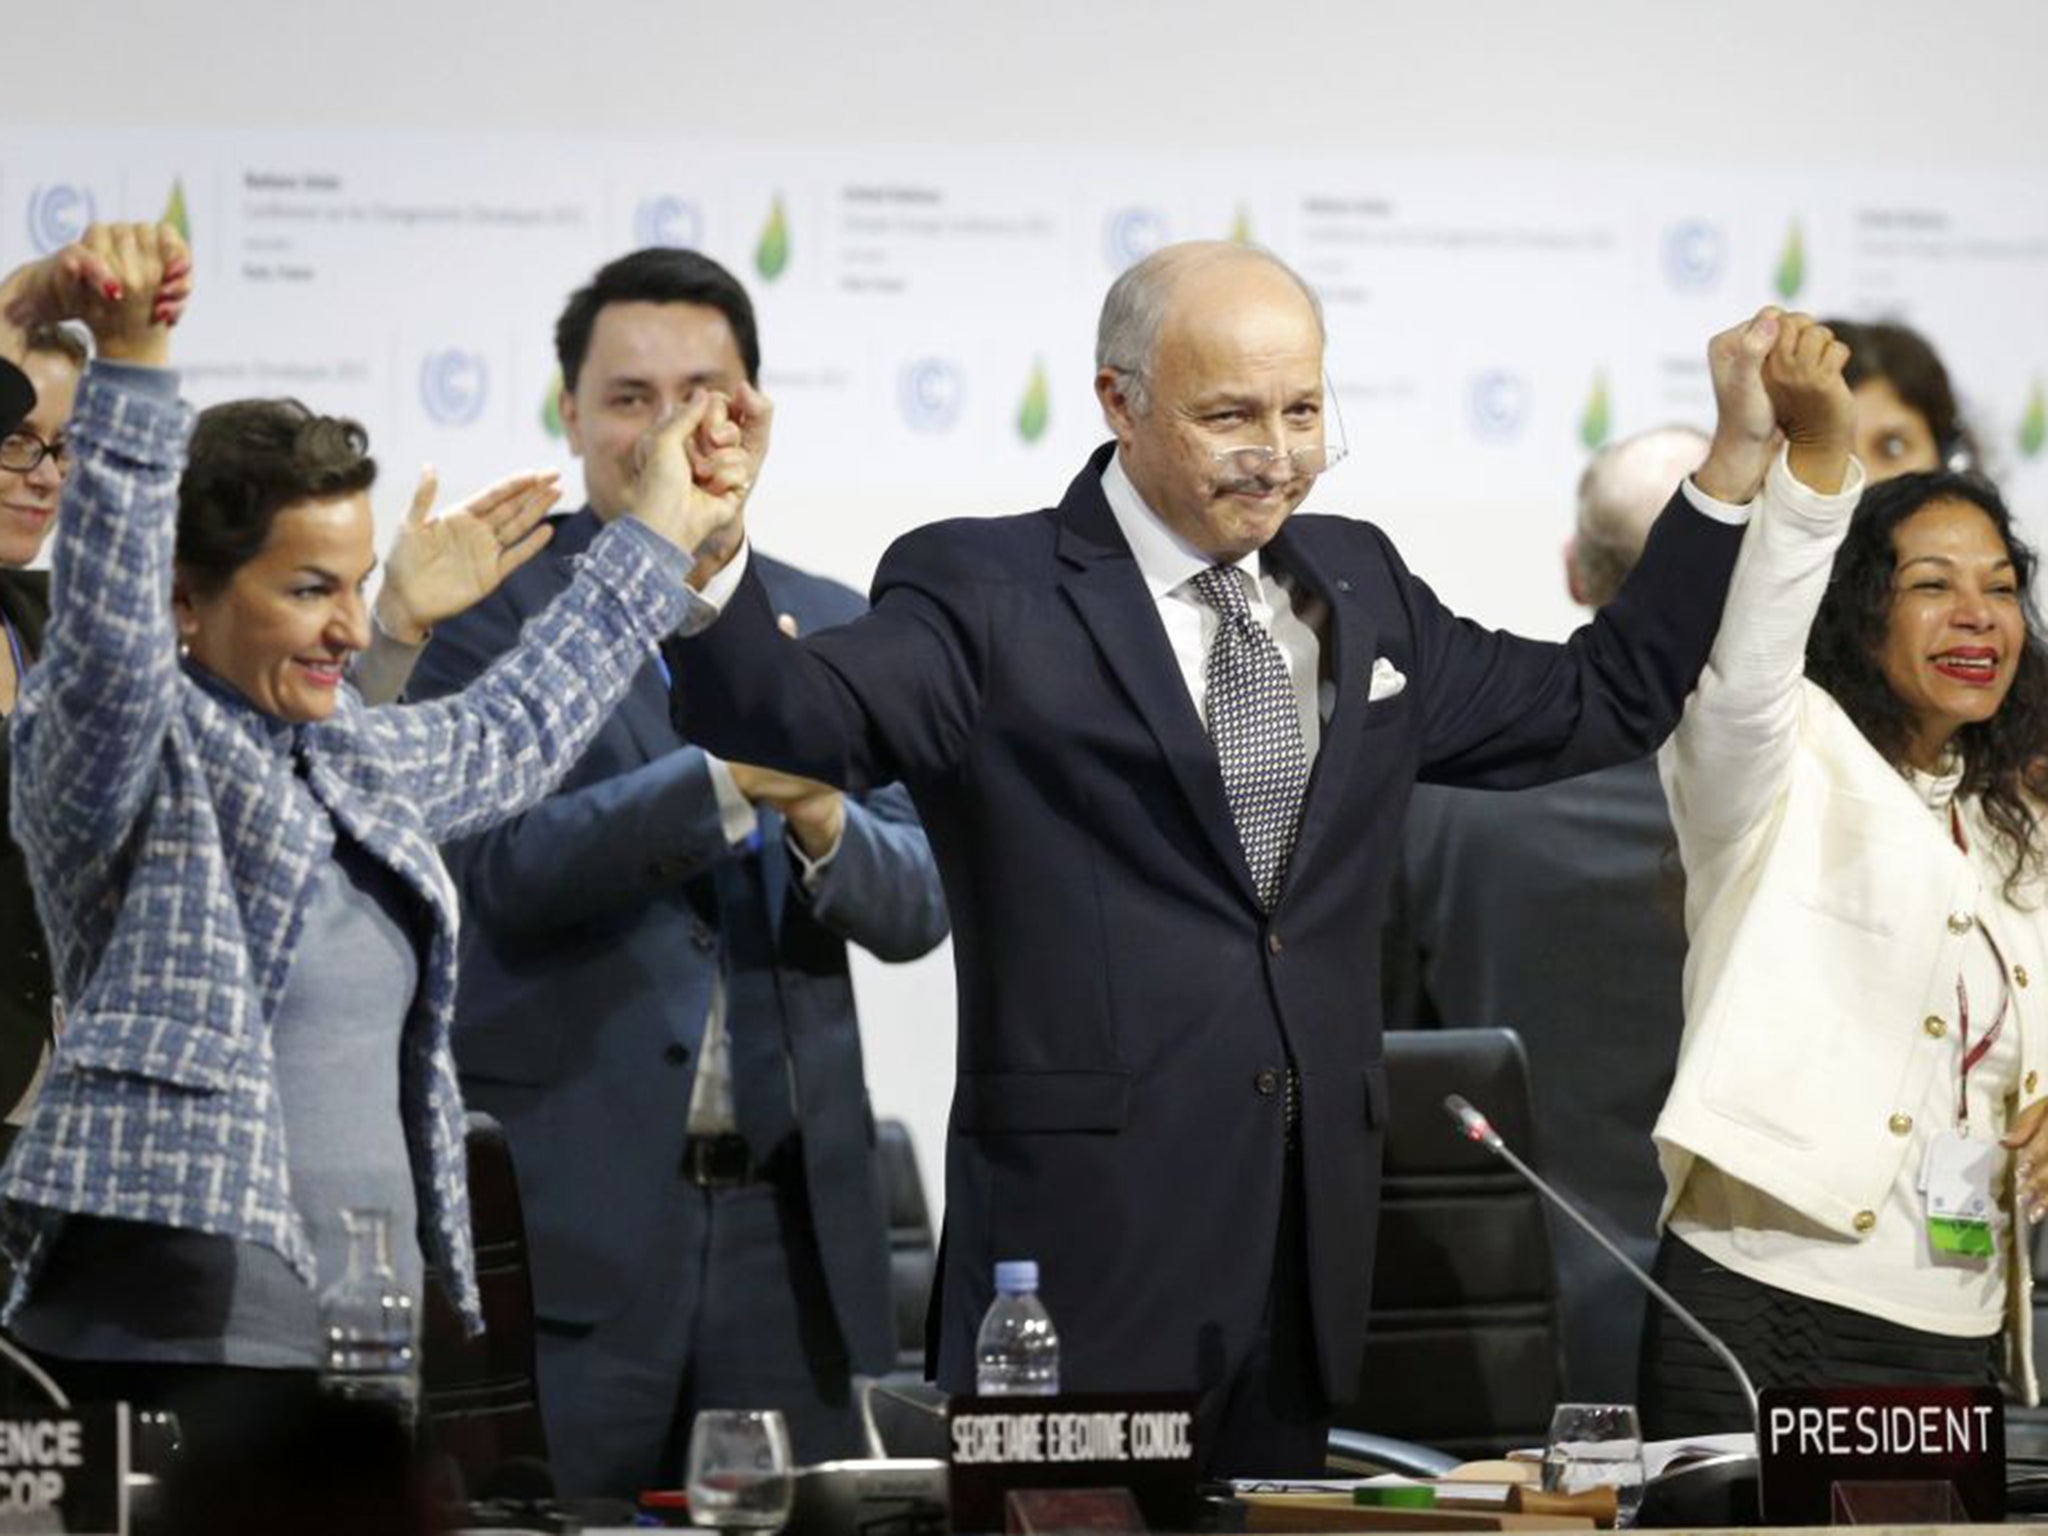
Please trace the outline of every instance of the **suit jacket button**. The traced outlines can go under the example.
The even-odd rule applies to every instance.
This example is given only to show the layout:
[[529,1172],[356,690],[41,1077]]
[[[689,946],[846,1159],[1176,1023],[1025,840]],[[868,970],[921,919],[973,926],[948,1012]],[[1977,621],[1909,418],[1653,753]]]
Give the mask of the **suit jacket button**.
[[2014,979],[2017,985],[2025,989],[2029,984],[2029,974],[2023,965],[2015,965],[2014,970]]
[[1874,1212],[1866,1209],[1858,1212],[1854,1217],[1852,1224],[1858,1234],[1867,1233],[1873,1229],[1876,1223],[1876,1216]]
[[1890,1115],[1888,1122],[1888,1128],[1895,1135],[1904,1136],[1910,1133],[1913,1127],[1913,1119],[1911,1115],[1901,1112]]
[[665,1060],[678,1066],[687,1063],[690,1057],[690,1051],[686,1045],[672,1042],[665,1047],[663,1052]]
[[1262,1096],[1272,1096],[1278,1091],[1280,1084],[1280,1074],[1271,1068],[1259,1070],[1254,1079],[1255,1090]]
[[1278,956],[1283,952],[1285,947],[1282,937],[1276,930],[1267,935],[1267,947],[1270,955]]
[[1947,920],[1947,927],[1952,934],[1960,935],[1967,934],[1975,924],[1972,914],[1965,912],[1956,912],[1951,914]]
[[1939,1015],[1929,1015],[1923,1022],[1923,1030],[1929,1038],[1939,1039],[1945,1036],[1947,1027],[1945,1022]]

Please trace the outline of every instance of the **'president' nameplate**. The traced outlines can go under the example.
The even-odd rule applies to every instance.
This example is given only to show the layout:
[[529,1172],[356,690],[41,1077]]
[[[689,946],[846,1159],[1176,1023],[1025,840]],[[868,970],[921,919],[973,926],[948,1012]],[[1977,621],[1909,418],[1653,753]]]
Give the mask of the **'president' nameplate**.
[[98,1536],[126,1536],[128,1525],[126,1474],[129,1452],[126,1404],[76,1406],[73,1410],[0,1414],[0,1533],[60,1531]]
[[2001,1522],[2005,1513],[2005,1437],[2002,1397],[1990,1387],[1842,1387],[1834,1388],[1767,1388],[1759,1394],[1758,1426],[1761,1506],[1764,1518],[1773,1525],[1829,1525],[1838,1487],[1867,1489],[1872,1485],[1951,1485],[1970,1522]]
[[1195,1396],[1182,1393],[1150,1394],[1064,1394],[1056,1396],[954,1397],[948,1408],[949,1479],[952,1528],[959,1533],[1005,1530],[1005,1495],[1016,1489],[1128,1488],[1151,1529],[1191,1529],[1196,1512]]

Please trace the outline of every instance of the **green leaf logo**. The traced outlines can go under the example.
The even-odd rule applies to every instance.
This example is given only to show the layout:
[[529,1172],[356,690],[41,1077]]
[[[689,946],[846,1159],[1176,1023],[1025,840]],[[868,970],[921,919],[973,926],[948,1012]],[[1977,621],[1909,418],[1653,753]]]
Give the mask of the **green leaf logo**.
[[1782,300],[1789,302],[1796,298],[1804,286],[1807,274],[1803,235],[1799,220],[1793,219],[1774,276],[1774,287]]
[[560,398],[563,386],[563,379],[559,367],[552,374],[539,413],[539,422],[544,433],[552,439],[561,440],[566,434],[560,410]]
[[1049,423],[1049,386],[1042,358],[1036,359],[1017,415],[1017,429],[1021,438],[1027,443],[1035,443],[1044,435]]
[[2022,420],[2018,436],[2018,446],[2022,455],[2029,459],[2037,458],[2048,441],[2048,400],[2044,400],[2044,383],[2038,375],[2033,384],[2027,408]]
[[790,236],[783,202],[779,193],[773,198],[770,214],[755,251],[755,268],[765,280],[774,281],[784,272],[790,259]]
[[1591,390],[1579,424],[1579,438],[1584,447],[1590,451],[1600,448],[1607,440],[1611,427],[1611,416],[1609,396],[1604,370],[1596,370]]
[[1229,232],[1229,240],[1237,244],[1248,246],[1253,244],[1253,233],[1248,211],[1241,203],[1237,208]]
[[193,243],[186,198],[181,178],[176,178],[173,184],[161,221],[173,227],[189,247]]

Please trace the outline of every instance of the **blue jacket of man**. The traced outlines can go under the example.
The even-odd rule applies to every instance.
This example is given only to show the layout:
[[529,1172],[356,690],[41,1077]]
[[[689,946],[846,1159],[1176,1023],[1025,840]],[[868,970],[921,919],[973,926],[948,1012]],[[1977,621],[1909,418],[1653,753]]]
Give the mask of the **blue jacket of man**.
[[[774,940],[772,963],[735,962],[727,977],[729,1028],[784,1031],[812,1218],[836,1320],[854,1370],[886,1371],[895,1355],[886,1223],[845,945],[849,939],[887,960],[915,958],[946,936],[945,911],[928,843],[900,787],[848,799],[843,843],[808,896],[785,848],[782,818],[762,811],[758,857],[727,845],[705,755],[675,732],[662,666],[652,654],[621,705],[552,798],[510,823],[444,850],[462,896],[467,928],[454,1046],[467,1099],[504,1123],[515,1155],[531,1246],[537,1312],[553,1322],[592,1324],[624,1305],[645,1279],[644,1260],[662,1191],[679,1178],[690,1093],[722,947],[690,886],[735,856],[755,865]],[[475,609],[438,628],[411,682],[416,698],[461,688],[511,646],[521,627],[563,587],[600,525],[589,510],[556,519],[553,543]],[[807,634],[849,621],[865,607],[856,592],[773,561],[760,561],[773,603]]]
[[961,518],[906,534],[882,559],[869,616],[795,643],[777,634],[772,596],[748,573],[716,622],[673,650],[685,727],[710,749],[851,785],[899,780],[911,786],[938,855],[953,915],[960,1023],[941,1272],[929,1343],[941,1386],[966,1388],[993,1259],[1034,1257],[1061,1340],[1061,1385],[1071,1390],[1210,1388],[1229,1381],[1250,1347],[1270,1293],[1286,1161],[1284,1066],[1298,1066],[1308,1288],[1322,1378],[1340,1395],[1359,1378],[1372,1264],[1386,1098],[1376,940],[1409,793],[1418,779],[1512,788],[1639,757],[1671,730],[1706,658],[1742,534],[1673,499],[1626,590],[1565,645],[1543,644],[1485,630],[1449,612],[1369,523],[1295,514],[1265,554],[1328,608],[1321,658],[1332,704],[1285,887],[1263,911],[1239,846],[1214,748],[1100,484],[1112,444],[1089,461],[1059,507],[1011,518]]

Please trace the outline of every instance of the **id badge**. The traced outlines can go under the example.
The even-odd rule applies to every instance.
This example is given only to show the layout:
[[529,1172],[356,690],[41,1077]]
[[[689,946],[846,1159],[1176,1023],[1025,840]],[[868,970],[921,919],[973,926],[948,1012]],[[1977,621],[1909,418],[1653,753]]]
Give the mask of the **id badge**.
[[1929,1139],[1920,1182],[1925,1197],[1929,1238],[1935,1252],[1986,1259],[1994,1254],[1991,1224],[1996,1214],[1993,1180],[1999,1147],[1995,1140],[1948,1129]]

